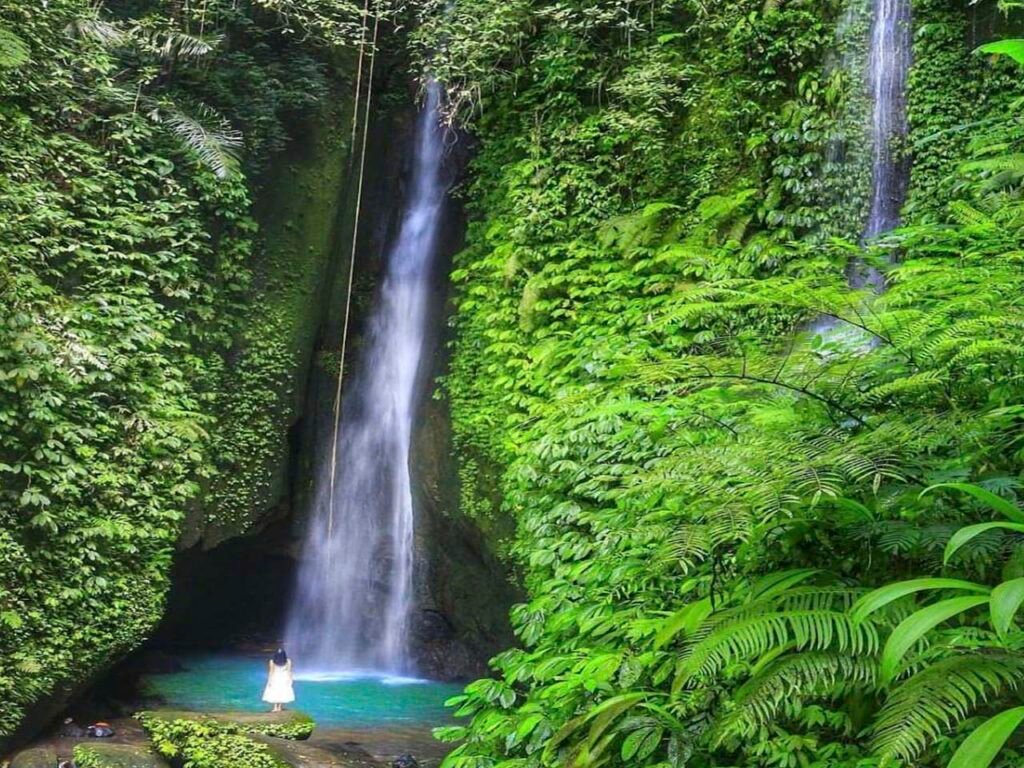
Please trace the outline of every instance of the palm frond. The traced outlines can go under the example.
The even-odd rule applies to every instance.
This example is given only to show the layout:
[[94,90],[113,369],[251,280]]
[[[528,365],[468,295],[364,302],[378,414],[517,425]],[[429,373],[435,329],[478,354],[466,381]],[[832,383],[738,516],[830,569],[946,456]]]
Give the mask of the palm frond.
[[159,52],[162,57],[166,59],[174,57],[191,60],[201,59],[211,54],[217,49],[224,39],[222,35],[198,35],[180,31],[172,31],[158,34],[152,38],[151,43]]
[[239,165],[238,151],[242,145],[242,133],[230,127],[225,119],[205,105],[198,108],[198,117],[188,114],[175,105],[165,103],[151,112],[150,116],[180,138],[218,178],[225,178],[237,172]]
[[94,41],[104,46],[111,47],[123,44],[130,40],[130,34],[119,24],[94,16],[75,19],[65,27],[65,34],[74,38]]

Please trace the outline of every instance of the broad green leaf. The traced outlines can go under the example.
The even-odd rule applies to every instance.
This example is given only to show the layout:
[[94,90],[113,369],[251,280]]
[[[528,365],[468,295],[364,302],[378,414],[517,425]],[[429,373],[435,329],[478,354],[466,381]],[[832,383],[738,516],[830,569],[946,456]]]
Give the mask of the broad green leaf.
[[944,556],[944,563],[948,564],[954,553],[967,543],[987,531],[995,529],[1004,529],[1024,533],[1024,524],[1011,522],[995,521],[967,526],[958,530],[950,539],[945,549]]
[[939,483],[926,488],[919,496],[923,496],[937,489],[952,489],[967,493],[1015,522],[1024,523],[1024,511],[1009,501],[977,485],[968,483]]
[[990,608],[992,623],[999,635],[1005,635],[1013,623],[1015,615],[1024,601],[1024,578],[1017,578],[999,584],[993,589],[990,599]]
[[883,648],[880,664],[880,678],[888,683],[895,677],[901,661],[909,649],[933,628],[956,615],[988,602],[988,596],[972,595],[971,596],[951,598],[920,609],[908,617],[896,627]]
[[657,747],[661,740],[663,733],[663,728],[656,726],[637,729],[629,734],[623,742],[621,749],[622,760],[629,764],[631,760],[641,761],[650,755]]
[[543,753],[545,760],[549,760],[553,758],[557,752],[558,747],[584,725],[587,720],[587,716],[581,715],[569,720],[549,739]]
[[964,580],[937,577],[935,578],[922,578],[892,583],[876,589],[857,600],[851,608],[851,618],[856,622],[862,621],[872,614],[887,605],[905,596],[923,591],[943,589],[952,589],[984,593],[989,593],[989,587]]
[[1024,720],[1024,707],[1017,707],[999,713],[983,723],[968,736],[954,754],[947,768],[987,768],[1008,740]]
[[641,693],[632,693],[612,697],[596,707],[587,715],[587,720],[593,720],[588,736],[587,743],[592,751],[601,737],[613,721],[645,698],[647,694]]
[[654,645],[655,649],[660,649],[674,638],[679,632],[692,633],[705,620],[712,610],[710,598],[706,598],[688,604],[668,618],[656,636]]
[[754,599],[759,599],[773,596],[819,573],[818,569],[805,568],[789,570],[770,574],[760,579],[753,585],[751,592]]
[[979,53],[998,55],[1004,55],[1010,57],[1019,64],[1024,65],[1024,40],[1020,39],[1006,39],[985,44],[976,49]]

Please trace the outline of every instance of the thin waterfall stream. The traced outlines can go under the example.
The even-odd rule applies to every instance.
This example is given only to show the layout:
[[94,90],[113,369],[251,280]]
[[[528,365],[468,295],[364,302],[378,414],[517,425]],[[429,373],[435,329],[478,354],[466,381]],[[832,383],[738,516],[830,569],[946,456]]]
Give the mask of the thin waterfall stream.
[[[870,206],[860,234],[863,245],[899,226],[901,210],[906,199],[910,168],[904,145],[908,132],[906,104],[909,72],[912,59],[912,27],[911,0],[868,0],[853,0],[841,18],[837,39],[843,37],[860,12],[869,10],[871,19],[866,60],[863,64],[864,88],[870,106],[867,116],[866,134],[870,151]],[[841,344],[870,347],[873,343],[860,329],[842,326],[834,316],[821,316],[810,325],[811,333]],[[885,289],[885,278],[877,268],[865,265],[862,259],[856,258],[847,267],[847,279],[850,287],[857,289],[870,287],[878,293]],[[847,68],[857,66],[848,56],[842,64]]]
[[[900,222],[900,212],[906,198],[909,170],[903,147],[908,128],[906,108],[907,81],[911,62],[911,15],[910,0],[875,0],[867,67],[867,84],[871,101],[871,116],[870,131],[872,172],[870,208],[863,235],[865,240],[870,240],[897,227]],[[864,274],[854,274],[852,281],[856,288],[869,284],[881,289],[884,279],[876,270],[870,269]]]
[[414,513],[409,458],[427,330],[432,271],[447,188],[443,172],[444,136],[439,120],[440,87],[431,81],[416,125],[411,181],[398,232],[386,255],[385,272],[363,346],[364,353],[346,387],[338,438],[333,510],[330,502],[331,446],[322,446],[313,504],[285,640],[301,675],[328,676],[368,671],[397,675],[412,673],[407,638],[412,601]]

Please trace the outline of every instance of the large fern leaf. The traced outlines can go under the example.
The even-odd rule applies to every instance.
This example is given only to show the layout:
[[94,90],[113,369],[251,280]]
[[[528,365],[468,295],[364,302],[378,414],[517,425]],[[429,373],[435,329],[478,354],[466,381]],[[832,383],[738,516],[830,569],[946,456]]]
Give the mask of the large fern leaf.
[[1009,654],[980,652],[941,660],[913,676],[893,691],[880,711],[873,726],[873,748],[881,755],[910,762],[941,735],[980,706],[1007,691],[1016,689],[1024,672],[1024,658]]

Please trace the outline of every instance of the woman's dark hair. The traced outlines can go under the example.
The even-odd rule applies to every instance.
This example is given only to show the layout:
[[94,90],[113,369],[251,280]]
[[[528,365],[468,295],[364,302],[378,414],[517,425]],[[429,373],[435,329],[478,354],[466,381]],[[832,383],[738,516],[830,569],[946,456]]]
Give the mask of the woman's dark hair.
[[289,658],[283,648],[278,648],[273,657],[273,663],[279,666],[285,666]]

